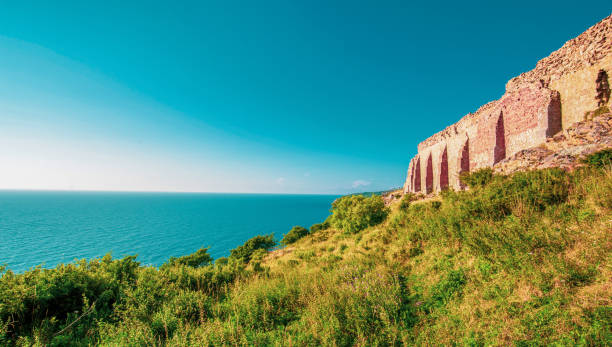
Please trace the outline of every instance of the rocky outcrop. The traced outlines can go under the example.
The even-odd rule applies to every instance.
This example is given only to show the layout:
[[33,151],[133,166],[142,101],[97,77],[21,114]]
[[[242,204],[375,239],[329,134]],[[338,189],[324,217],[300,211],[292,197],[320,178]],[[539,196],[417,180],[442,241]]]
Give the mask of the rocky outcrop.
[[555,167],[570,170],[581,164],[582,159],[588,155],[607,148],[612,148],[612,113],[607,113],[588,120],[576,123],[555,136],[548,139],[544,144],[533,148],[522,150],[496,164],[493,168],[496,173],[509,174],[518,171]]
[[490,102],[476,111],[465,116],[456,123],[418,144],[418,153],[410,162],[403,192],[414,192],[431,193],[450,187],[457,189],[463,188],[459,179],[460,173],[486,167],[492,167],[527,150],[547,143],[564,129],[568,131],[577,123],[593,117],[591,111],[610,103],[610,90],[608,77],[612,70],[612,16],[609,16],[576,38],[569,41],[548,57],[538,62],[535,68],[514,78],[507,83],[505,94],[498,100]]

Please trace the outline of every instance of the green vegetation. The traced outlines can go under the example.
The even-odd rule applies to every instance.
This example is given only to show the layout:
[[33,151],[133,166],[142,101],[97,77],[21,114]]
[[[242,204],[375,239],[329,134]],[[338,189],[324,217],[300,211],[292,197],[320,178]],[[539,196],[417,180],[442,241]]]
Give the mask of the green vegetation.
[[231,256],[211,263],[205,248],[190,256],[172,259],[159,269],[139,265],[133,256],[114,260],[109,256],[46,270],[38,268],[19,275],[3,268],[0,280],[0,345],[80,346],[93,344],[142,346],[245,345],[301,346],[450,345],[516,345],[521,346],[560,345],[605,346],[612,342],[612,263],[610,238],[612,214],[612,167],[598,164],[597,155],[586,160],[592,164],[569,173],[554,169],[519,173],[509,176],[471,177],[472,188],[462,192],[447,191],[435,198],[396,203],[388,209],[375,200],[359,196],[335,201],[328,227],[319,227],[291,243],[292,247],[268,252],[275,245],[271,235],[255,237],[231,252]]
[[593,154],[584,159],[584,163],[599,168],[609,167],[612,166],[612,149],[607,149]]
[[368,197],[361,195],[351,195],[342,197],[333,202],[331,211],[332,213],[330,221],[331,226],[349,233],[355,233],[371,226],[381,223],[386,217],[389,211],[385,206],[382,197],[378,195],[372,195]]
[[472,188],[485,186],[487,184],[492,180],[493,176],[493,172],[491,168],[484,168],[471,172],[464,172],[460,174],[460,179],[463,184],[468,186]]
[[329,228],[330,226],[328,221],[324,221],[326,222],[314,224],[310,227],[310,233],[315,233],[322,230]]
[[412,202],[419,199],[420,198],[416,195],[412,193],[406,193],[402,198],[399,205],[399,209],[402,210],[407,210],[410,206]]
[[283,238],[280,243],[282,245],[286,246],[291,244],[309,234],[309,230],[303,227],[299,226],[294,226]]
[[183,265],[193,267],[198,267],[208,265],[213,262],[213,258],[208,254],[208,248],[203,248],[199,250],[192,254],[177,258],[171,256],[168,261],[164,266]]
[[251,260],[252,256],[260,250],[267,251],[276,245],[274,238],[272,234],[264,236],[258,236],[254,237],[249,240],[243,245],[236,248],[230,251],[230,259],[239,261],[243,263],[247,263]]

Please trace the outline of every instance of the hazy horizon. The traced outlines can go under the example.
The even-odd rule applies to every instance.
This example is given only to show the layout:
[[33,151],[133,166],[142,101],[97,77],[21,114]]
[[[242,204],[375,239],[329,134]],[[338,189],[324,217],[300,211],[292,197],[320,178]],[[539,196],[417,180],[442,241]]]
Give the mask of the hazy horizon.
[[256,4],[236,2],[187,2],[179,5],[154,2],[124,4],[67,2],[50,4],[36,1],[4,3],[0,16],[0,189],[12,190],[301,194],[340,194],[384,190],[402,186],[410,158],[416,153],[417,144],[485,103],[501,97],[507,80],[533,68],[536,62],[611,13],[609,2],[598,1],[577,8],[572,2],[410,4],[396,0],[373,4],[343,1],[298,3],[277,1]]
[[[64,192],[69,193],[134,193],[153,194],[157,193],[162,194],[216,194],[223,195],[221,194],[242,195],[311,195],[334,196],[342,196],[342,194],[309,193],[281,193],[259,192],[226,192],[220,191],[216,192],[208,191],[166,191],[144,190],[90,190],[84,189],[80,190],[72,189],[74,190],[66,189],[44,189],[0,188],[0,192],[51,192],[56,192],[60,193]],[[379,192],[381,191],[367,191],[359,191],[355,193],[349,193],[352,194]]]

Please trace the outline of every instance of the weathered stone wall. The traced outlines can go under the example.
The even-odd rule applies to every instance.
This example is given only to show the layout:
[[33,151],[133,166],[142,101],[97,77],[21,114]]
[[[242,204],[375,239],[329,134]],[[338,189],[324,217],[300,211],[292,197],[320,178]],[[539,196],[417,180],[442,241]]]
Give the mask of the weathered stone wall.
[[538,63],[535,69],[510,80],[506,86],[506,93],[498,100],[488,103],[476,111],[465,116],[456,123],[418,144],[418,153],[410,162],[404,187],[405,192],[431,193],[449,187],[456,189],[462,188],[459,176],[462,172],[491,166],[523,150],[540,145],[563,129],[567,129],[576,122],[584,120],[587,112],[609,103],[610,94],[608,77],[612,72],[612,16],[609,16]]
[[[598,101],[596,98],[595,84],[599,71],[603,70],[609,74],[612,73],[612,55],[610,55],[595,65],[564,75],[563,77],[553,81],[549,84],[549,88],[558,91],[561,96],[563,129],[566,129],[575,123],[584,120],[585,114],[589,111],[596,109],[598,106]],[[608,42],[612,43],[612,35],[609,35]]]
[[608,76],[612,69],[612,16],[608,16],[579,36],[567,42],[559,49],[537,63],[535,68],[512,79],[506,84],[506,90],[510,92],[528,85],[540,85],[557,91],[561,94],[562,112],[562,121],[563,129],[567,129],[576,122],[584,120],[585,113],[598,107],[594,83],[600,70],[608,71]]

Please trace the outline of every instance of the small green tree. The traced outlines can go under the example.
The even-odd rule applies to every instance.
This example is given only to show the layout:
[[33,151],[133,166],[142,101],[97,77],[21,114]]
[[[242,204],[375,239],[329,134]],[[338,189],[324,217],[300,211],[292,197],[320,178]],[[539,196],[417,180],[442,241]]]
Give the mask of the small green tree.
[[212,263],[213,259],[208,253],[209,247],[199,249],[199,250],[194,253],[185,256],[179,257],[170,257],[167,263],[161,267],[176,265],[183,265],[190,266],[195,268],[208,265]]
[[367,197],[360,195],[352,195],[340,198],[333,202],[331,211],[332,213],[331,223],[334,227],[350,233],[355,233],[368,227],[381,223],[385,219],[389,212],[388,208],[385,207],[382,197],[378,195],[374,195]]
[[286,246],[295,242],[305,236],[309,234],[309,230],[305,228],[300,226],[294,226],[287,234],[286,233],[280,243],[285,246]]
[[243,245],[231,250],[229,259],[233,259],[238,260],[244,263],[248,263],[251,259],[254,252],[259,249],[268,250],[276,245],[273,234],[263,236],[259,235],[252,238],[246,241]]

